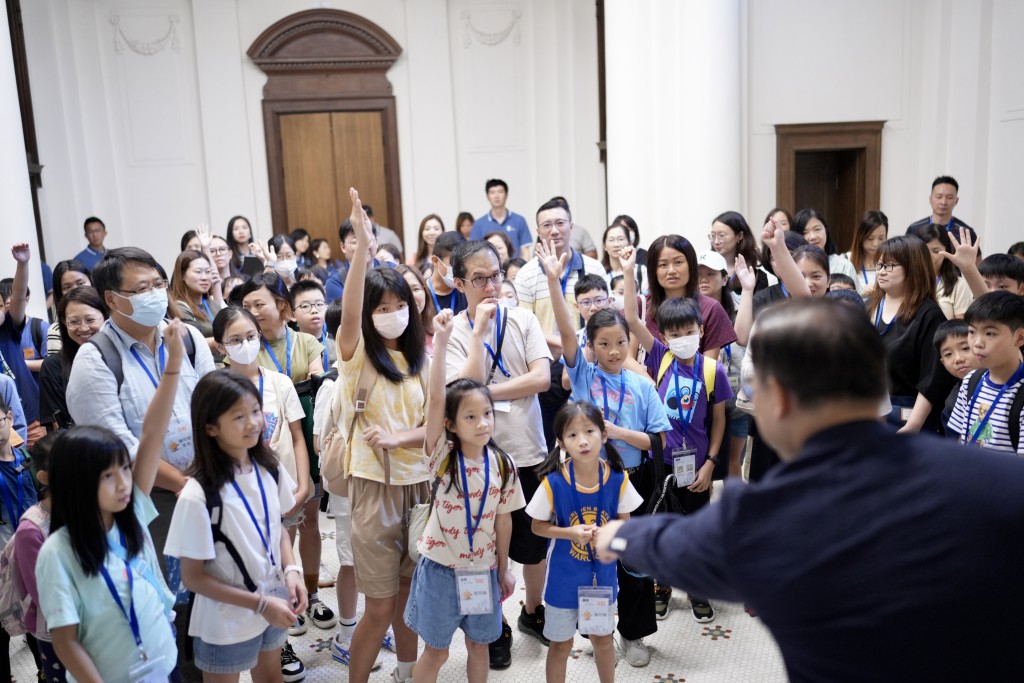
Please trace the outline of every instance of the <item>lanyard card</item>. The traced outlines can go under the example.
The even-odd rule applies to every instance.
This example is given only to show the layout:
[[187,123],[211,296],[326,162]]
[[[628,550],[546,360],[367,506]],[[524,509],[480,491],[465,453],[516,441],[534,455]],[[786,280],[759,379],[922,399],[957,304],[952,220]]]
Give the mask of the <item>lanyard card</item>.
[[166,683],[168,677],[164,670],[164,657],[153,657],[147,659],[141,660],[128,670],[129,680],[133,683]]
[[510,413],[512,406],[512,402],[509,400],[505,400],[501,401],[493,401],[493,407],[495,411]]
[[577,626],[579,634],[608,635],[614,631],[614,621],[612,593],[612,587],[594,586],[583,586],[578,588],[578,621]]
[[491,570],[487,569],[480,569],[467,568],[455,570],[458,594],[459,614],[464,615],[489,614],[493,613],[495,607],[492,591]]
[[163,444],[167,461],[178,469],[183,471],[190,466],[194,458],[194,448],[192,430],[190,422],[172,415]]
[[691,485],[695,482],[696,474],[696,449],[681,447],[677,447],[672,449],[671,453],[673,462],[673,473],[675,477],[677,487],[687,487]]

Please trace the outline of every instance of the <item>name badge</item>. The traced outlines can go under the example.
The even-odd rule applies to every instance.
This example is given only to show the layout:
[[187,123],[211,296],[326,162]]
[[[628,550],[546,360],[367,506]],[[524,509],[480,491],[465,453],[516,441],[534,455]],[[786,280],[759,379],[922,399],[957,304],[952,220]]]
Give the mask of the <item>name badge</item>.
[[577,629],[580,634],[605,635],[611,634],[614,629],[614,606],[612,598],[613,593],[611,587],[596,587],[580,586],[578,590],[578,614]]
[[455,569],[457,584],[459,608],[460,615],[491,614],[494,610],[494,603],[492,591],[491,571],[487,569]]
[[168,463],[182,471],[186,470],[192,463],[194,456],[194,447],[192,430],[190,422],[177,417],[173,415],[168,425],[168,430],[163,443],[165,457]]
[[167,675],[164,670],[164,658],[162,657],[153,657],[140,661],[130,669],[128,673],[129,679],[133,683],[166,683],[167,679]]
[[494,410],[507,413],[511,412],[512,402],[508,400],[504,400],[500,401],[494,401],[493,406]]
[[691,448],[681,447],[672,448],[673,470],[677,487],[687,487],[693,484],[696,478],[696,450]]
[[905,423],[910,419],[912,413],[913,407],[900,407],[900,420]]

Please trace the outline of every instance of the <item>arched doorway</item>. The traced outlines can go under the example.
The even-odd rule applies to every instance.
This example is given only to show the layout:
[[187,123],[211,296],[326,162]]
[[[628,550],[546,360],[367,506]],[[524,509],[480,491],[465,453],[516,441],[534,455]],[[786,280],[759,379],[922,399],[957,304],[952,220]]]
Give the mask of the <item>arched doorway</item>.
[[262,98],[273,226],[275,234],[301,227],[330,241],[335,259],[341,254],[337,228],[350,211],[347,187],[358,187],[365,202],[373,207],[375,223],[394,227],[402,235],[402,221],[395,98],[386,74],[402,51],[398,43],[379,26],[354,14],[340,10],[316,9],[290,15],[266,29],[253,43],[246,54],[268,75]]

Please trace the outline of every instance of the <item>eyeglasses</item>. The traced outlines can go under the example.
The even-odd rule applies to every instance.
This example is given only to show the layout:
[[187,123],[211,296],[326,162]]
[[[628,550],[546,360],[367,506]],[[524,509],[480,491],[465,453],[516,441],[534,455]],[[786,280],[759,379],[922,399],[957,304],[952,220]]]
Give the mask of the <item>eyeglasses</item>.
[[598,297],[600,298],[578,300],[576,303],[581,308],[601,308],[606,305],[608,301],[608,297]]
[[324,302],[308,302],[296,306],[296,310],[301,311],[307,314],[313,311],[320,312],[326,309],[328,303]]
[[497,272],[489,276],[480,276],[468,280],[465,278],[458,278],[465,282],[470,282],[475,289],[481,289],[487,286],[488,283],[499,285],[504,281],[504,276],[501,272]]
[[212,273],[212,269],[206,268],[208,269],[199,269],[192,271],[192,275],[193,274],[198,277],[209,277]]
[[551,230],[553,226],[561,229],[565,228],[571,222],[565,219],[561,219],[553,221],[547,221],[538,225],[539,228],[546,230]]
[[731,236],[727,233],[709,233],[708,238],[711,243],[724,243]]
[[260,338],[258,334],[253,333],[248,335],[243,339],[235,339],[223,342],[224,347],[237,347],[241,345],[243,341],[251,343],[254,342],[259,341]]
[[625,237],[610,237],[605,240],[606,245],[616,246],[619,245],[625,245],[629,244],[629,240]]
[[134,290],[116,289],[116,291],[124,296],[139,295],[146,294],[154,290],[166,290],[168,284],[166,280],[158,280],[150,284],[145,284]]
[[220,247],[216,248],[211,248],[209,251],[210,254],[215,256],[227,254],[230,250],[226,247]]
[[881,262],[875,264],[877,271],[882,272],[891,272],[901,264],[894,263],[879,263]]
[[68,329],[79,329],[92,327],[102,322],[102,318],[96,317],[92,317],[84,319],[71,319],[65,320],[65,327]]

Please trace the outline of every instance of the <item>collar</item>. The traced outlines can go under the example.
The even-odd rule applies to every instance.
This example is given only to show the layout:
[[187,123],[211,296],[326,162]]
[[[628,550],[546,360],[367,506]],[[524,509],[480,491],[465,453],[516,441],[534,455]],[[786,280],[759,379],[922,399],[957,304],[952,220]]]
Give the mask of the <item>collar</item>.
[[[111,316],[104,324],[109,326],[115,334],[113,336],[122,347],[126,350],[131,348],[136,344],[144,348],[149,352],[149,348],[142,342],[135,338],[118,326]],[[157,326],[158,340],[162,337],[162,331],[168,324],[166,320],[162,320]]]
[[[790,463],[785,463],[777,470],[784,470],[793,465],[823,461],[835,457],[838,453],[851,451],[851,444],[863,445],[892,433],[886,426],[875,420],[857,420],[824,429],[808,438],[796,459]],[[856,450],[861,453],[859,445]]]
[[98,252],[92,249],[91,246],[86,246],[86,251],[95,256],[101,256],[105,254],[107,250],[103,249],[104,250]]
[[487,214],[488,219],[492,222],[496,223],[499,225],[503,225],[508,222],[511,216],[512,216],[512,212],[506,208],[505,209],[506,213],[504,221],[499,221],[494,217],[493,213],[493,209],[489,210]]

